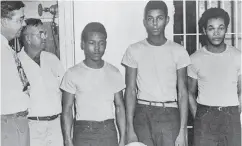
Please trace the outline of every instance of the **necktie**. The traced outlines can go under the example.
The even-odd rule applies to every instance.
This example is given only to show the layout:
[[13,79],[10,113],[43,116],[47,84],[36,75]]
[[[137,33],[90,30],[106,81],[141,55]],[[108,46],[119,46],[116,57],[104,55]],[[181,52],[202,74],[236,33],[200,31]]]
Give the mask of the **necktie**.
[[[13,50],[15,50],[13,53],[13,57],[14,57],[17,68],[19,75],[21,81],[23,86],[23,92],[24,92],[29,96],[31,95],[29,94],[30,88],[30,84],[25,73],[21,63],[18,57],[16,50],[18,48],[13,48]],[[16,47],[16,45],[14,46]]]

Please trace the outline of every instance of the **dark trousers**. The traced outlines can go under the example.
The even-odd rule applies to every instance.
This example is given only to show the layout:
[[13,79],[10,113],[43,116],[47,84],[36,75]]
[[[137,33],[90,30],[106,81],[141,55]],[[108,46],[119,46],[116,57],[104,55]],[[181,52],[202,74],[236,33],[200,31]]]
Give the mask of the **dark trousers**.
[[25,117],[15,117],[1,116],[1,146],[30,146],[30,139],[29,130],[28,119]]
[[225,107],[222,108],[206,106],[199,104],[198,103],[197,111],[194,123],[194,145],[197,146],[241,146],[241,133],[240,118],[240,114],[237,106]]
[[173,146],[175,145],[175,141],[178,135],[180,126],[180,119],[179,112],[178,108],[168,107],[162,107],[139,104],[136,104],[136,106],[134,118],[134,128],[138,138],[138,140],[148,146]]
[[107,119],[109,120],[101,121],[102,122],[96,121],[75,121],[74,128],[74,136],[73,134],[74,140],[74,146],[118,146],[117,132],[116,129],[114,122],[114,119]]

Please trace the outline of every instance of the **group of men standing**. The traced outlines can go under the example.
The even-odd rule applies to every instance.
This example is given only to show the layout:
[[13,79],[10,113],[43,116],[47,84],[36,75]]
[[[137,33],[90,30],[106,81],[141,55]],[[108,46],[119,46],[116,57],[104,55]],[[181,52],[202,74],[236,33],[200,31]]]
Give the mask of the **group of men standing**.
[[[80,45],[85,55],[85,59],[81,62],[70,68],[65,72],[60,62],[56,56],[45,51],[47,34],[40,19],[31,18],[24,20],[24,3],[20,1],[1,1],[1,108],[1,145],[6,146],[118,146],[123,146],[130,143],[139,141],[148,146],[187,146],[187,118],[189,106],[194,118],[194,136],[193,145],[198,146],[241,146],[241,128],[240,124],[241,102],[241,51],[229,45],[224,42],[230,19],[228,13],[219,8],[211,8],[205,11],[199,21],[199,26],[203,31],[206,44],[189,57],[187,51],[180,45],[167,39],[165,35],[165,28],[169,21],[167,6],[164,1],[149,1],[145,7],[143,23],[148,35],[147,38],[129,46],[125,53],[121,62],[125,69],[125,82],[120,72],[116,67],[102,59],[105,52],[107,41],[107,33],[105,27],[100,22],[92,22],[86,25],[82,32]],[[20,52],[10,46],[8,42],[16,37],[20,38],[23,47]],[[73,107],[75,103],[75,111],[73,115]],[[114,113],[113,104],[115,108]]]

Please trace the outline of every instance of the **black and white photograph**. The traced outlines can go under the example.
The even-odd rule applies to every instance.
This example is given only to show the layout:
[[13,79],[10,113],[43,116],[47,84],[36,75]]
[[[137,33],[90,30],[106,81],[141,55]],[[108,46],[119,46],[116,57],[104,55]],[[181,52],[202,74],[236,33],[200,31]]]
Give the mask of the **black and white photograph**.
[[0,111],[1,117],[1,146],[241,146],[242,116],[241,82],[242,12],[241,13],[242,0],[91,0],[25,0],[21,1],[1,0],[1,107]]

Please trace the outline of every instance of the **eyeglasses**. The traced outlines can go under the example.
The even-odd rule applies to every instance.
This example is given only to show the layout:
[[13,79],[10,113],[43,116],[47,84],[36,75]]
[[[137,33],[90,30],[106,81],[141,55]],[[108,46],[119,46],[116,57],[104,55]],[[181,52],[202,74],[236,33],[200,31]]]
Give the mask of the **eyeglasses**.
[[16,20],[17,19],[13,19],[10,17],[8,17],[9,20],[16,23],[21,24],[23,24],[25,21],[25,17],[23,16],[21,17],[20,18]]
[[33,35],[39,35],[39,37],[43,39],[47,38],[47,36],[48,36],[46,31],[39,31],[39,33],[37,34],[30,34]]

